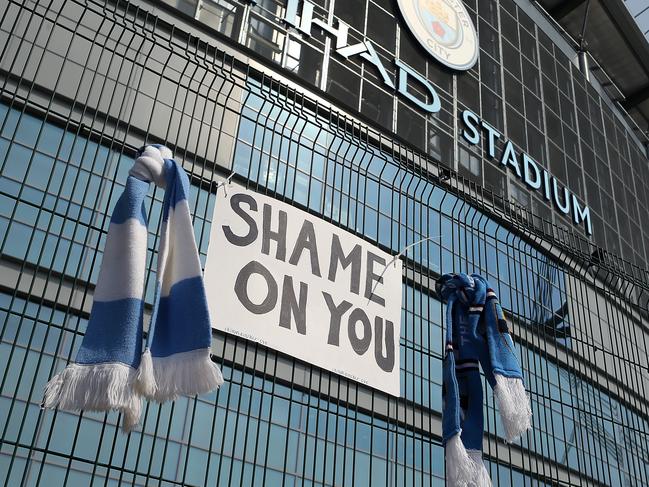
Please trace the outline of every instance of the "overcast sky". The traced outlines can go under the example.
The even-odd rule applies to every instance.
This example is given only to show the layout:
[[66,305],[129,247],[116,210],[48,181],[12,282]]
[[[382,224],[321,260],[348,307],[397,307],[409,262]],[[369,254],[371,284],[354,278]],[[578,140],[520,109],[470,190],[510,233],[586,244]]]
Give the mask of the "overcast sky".
[[645,37],[649,39],[649,0],[625,0],[625,4],[631,13],[635,18],[639,26]]

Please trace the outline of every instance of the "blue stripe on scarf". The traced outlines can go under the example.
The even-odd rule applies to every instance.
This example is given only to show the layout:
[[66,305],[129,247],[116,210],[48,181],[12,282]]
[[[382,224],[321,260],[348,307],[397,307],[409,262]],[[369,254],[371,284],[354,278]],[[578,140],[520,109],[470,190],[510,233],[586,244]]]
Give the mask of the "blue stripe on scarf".
[[148,221],[143,203],[149,188],[149,183],[130,176],[129,176],[126,183],[126,187],[123,194],[118,200],[111,216],[111,223],[115,223],[120,224],[131,218],[137,218],[144,226],[148,226]]
[[106,302],[94,301],[91,312],[91,318],[88,328],[89,332],[85,334],[82,345],[79,350],[76,362],[82,364],[94,364],[110,362],[120,362],[135,368],[139,364],[142,351],[142,332],[143,302],[139,299],[130,298]]
[[163,219],[167,221],[169,214],[169,210],[176,207],[177,204],[181,201],[186,200],[189,193],[189,180],[185,172],[179,164],[173,160],[167,159],[165,162],[165,176],[168,190],[165,193],[165,203],[163,206]]
[[[173,354],[209,347],[211,342],[211,329],[202,277],[196,277],[182,280],[174,284],[171,288],[169,296],[160,298],[155,324],[155,331],[151,345],[151,352],[153,357],[166,357]],[[191,306],[187,306],[188,301],[194,304]],[[170,326],[173,322],[174,326]]]

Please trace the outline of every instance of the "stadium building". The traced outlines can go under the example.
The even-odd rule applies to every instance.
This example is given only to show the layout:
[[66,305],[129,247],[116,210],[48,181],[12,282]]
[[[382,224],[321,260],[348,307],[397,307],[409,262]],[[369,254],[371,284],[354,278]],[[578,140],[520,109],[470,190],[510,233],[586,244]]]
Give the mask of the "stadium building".
[[[649,45],[640,26],[643,13],[623,0],[16,0],[2,0],[0,10],[0,337],[0,483],[10,486],[217,486],[444,486],[444,452],[441,439],[443,307],[434,292],[436,280],[445,272],[477,272],[490,279],[508,317],[532,402],[533,426],[520,442],[506,444],[492,392],[485,393],[484,457],[495,486],[649,486],[649,139]],[[222,180],[292,205],[393,255],[403,252],[398,395],[300,359],[234,333],[214,330],[213,358],[227,380],[218,392],[163,404],[145,403],[141,428],[127,435],[119,431],[119,415],[41,409],[44,384],[75,357],[87,324],[111,213],[139,147],[148,143],[166,144],[190,176],[195,235],[205,265],[215,204]],[[153,301],[162,191],[151,189],[147,203],[150,216],[146,298]]]

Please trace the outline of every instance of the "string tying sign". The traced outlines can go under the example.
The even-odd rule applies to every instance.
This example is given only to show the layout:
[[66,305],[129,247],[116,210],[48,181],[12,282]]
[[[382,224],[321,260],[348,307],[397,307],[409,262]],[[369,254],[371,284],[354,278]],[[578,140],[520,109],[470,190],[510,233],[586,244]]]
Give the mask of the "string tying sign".
[[212,322],[217,329],[246,338],[393,395],[399,396],[399,347],[401,304],[402,263],[368,242],[325,221],[283,202],[230,185],[228,191],[218,191],[212,224],[205,279]]

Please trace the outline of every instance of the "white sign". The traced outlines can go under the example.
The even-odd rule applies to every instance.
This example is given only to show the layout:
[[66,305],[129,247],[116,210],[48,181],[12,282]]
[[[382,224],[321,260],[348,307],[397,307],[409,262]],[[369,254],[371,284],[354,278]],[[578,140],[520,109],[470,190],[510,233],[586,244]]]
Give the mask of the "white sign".
[[410,30],[422,46],[436,59],[450,68],[458,70],[468,70],[475,64],[478,54],[478,44],[475,28],[468,13],[461,0],[398,0],[399,7]]
[[399,259],[390,264],[392,257],[369,243],[325,221],[280,201],[246,190],[229,187],[227,191],[219,190],[213,216],[205,277],[207,295],[213,326],[217,329],[257,342],[315,365],[396,396],[400,395],[399,348],[402,284],[402,267]]

